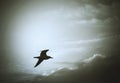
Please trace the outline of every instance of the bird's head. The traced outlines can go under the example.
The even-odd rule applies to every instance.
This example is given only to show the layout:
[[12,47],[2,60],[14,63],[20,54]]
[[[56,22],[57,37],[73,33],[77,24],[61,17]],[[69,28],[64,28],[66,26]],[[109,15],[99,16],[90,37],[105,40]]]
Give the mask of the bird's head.
[[46,49],[41,51],[45,52],[48,52],[50,50],[48,49]]
[[53,57],[49,56],[50,59],[53,59]]

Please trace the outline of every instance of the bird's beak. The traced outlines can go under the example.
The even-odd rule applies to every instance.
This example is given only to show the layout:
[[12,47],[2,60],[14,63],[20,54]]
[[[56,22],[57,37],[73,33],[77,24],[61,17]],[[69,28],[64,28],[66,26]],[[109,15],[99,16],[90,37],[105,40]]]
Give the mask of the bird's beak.
[[50,58],[53,59],[53,57]]

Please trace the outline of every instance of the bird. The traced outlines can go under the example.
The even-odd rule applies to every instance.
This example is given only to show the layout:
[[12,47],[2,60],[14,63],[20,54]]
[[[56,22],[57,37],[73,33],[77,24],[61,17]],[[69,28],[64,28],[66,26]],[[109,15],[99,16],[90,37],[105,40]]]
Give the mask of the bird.
[[34,68],[38,66],[42,61],[47,60],[54,57],[48,56],[46,53],[50,50],[49,49],[43,50],[42,50],[40,54],[41,55],[37,57],[33,57],[38,59],[38,60],[35,66],[34,67]]

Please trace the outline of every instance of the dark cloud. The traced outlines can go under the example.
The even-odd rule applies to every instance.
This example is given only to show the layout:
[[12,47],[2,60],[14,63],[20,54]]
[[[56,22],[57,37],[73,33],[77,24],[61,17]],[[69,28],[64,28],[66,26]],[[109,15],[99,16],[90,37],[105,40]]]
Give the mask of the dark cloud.
[[[51,75],[46,77],[42,77],[38,75],[21,74],[16,74],[16,75],[14,74],[10,77],[9,76],[9,80],[11,78],[14,79],[9,82],[10,83],[14,82],[18,83],[22,82],[23,83],[29,82],[30,83],[40,83],[38,82],[45,83],[73,83],[77,82],[92,83],[102,83],[100,82],[105,83],[118,83],[120,82],[119,78],[120,80],[120,70],[119,72],[120,68],[119,66],[120,62],[120,58],[119,55],[117,55],[113,53],[113,54],[110,55],[104,58],[102,57],[97,57],[92,60],[92,62],[88,63],[84,63],[79,65],[79,70],[74,70],[68,71],[67,69],[63,69]],[[20,80],[15,80],[19,78],[20,78],[22,79]],[[59,73],[63,74],[65,75],[60,75]],[[4,80],[3,83],[5,82]]]
[[111,4],[120,2],[119,0],[91,0],[93,1],[89,0],[75,0],[77,1],[81,3],[81,2],[85,4],[85,3],[88,4],[92,4],[96,5],[100,4],[109,5],[113,5]]
[[[45,83],[49,83],[47,82],[51,83],[55,82],[62,83],[66,82],[67,83],[84,82],[85,83],[102,83],[100,82],[105,83],[118,83],[120,82],[119,78],[120,80],[119,74],[120,74],[119,70],[120,68],[119,63],[120,65],[120,59],[119,54],[117,54],[110,52],[113,54],[106,56],[108,57],[104,57],[104,58],[99,56],[95,57],[90,63],[84,63],[78,66],[80,67],[79,70],[75,70],[71,71],[65,70],[66,69],[60,70],[60,71],[50,76],[45,79],[41,80],[41,82]],[[62,75],[56,74],[59,73],[64,73],[64,75]],[[38,80],[40,79],[37,79],[33,82],[39,82]],[[58,78],[55,78],[56,77]]]

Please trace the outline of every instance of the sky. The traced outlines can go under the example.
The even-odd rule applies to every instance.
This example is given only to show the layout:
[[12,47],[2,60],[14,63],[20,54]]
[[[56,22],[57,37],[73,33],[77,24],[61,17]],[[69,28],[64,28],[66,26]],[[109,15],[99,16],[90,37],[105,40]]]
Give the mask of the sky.
[[[3,83],[27,83],[25,82],[34,83],[40,83],[38,82],[45,83],[80,83],[78,82],[87,83],[120,83],[120,71],[119,73],[120,67],[119,68],[120,62],[120,43],[119,45],[120,39],[120,1],[116,0],[36,0],[32,1],[32,0],[27,1],[21,0],[17,1],[13,0],[7,1],[9,0],[0,1],[0,57],[1,55],[0,62],[0,81]],[[36,68],[34,66],[37,60],[32,57],[38,56],[43,49],[49,49],[49,53],[46,53],[54,58],[46,61],[45,61]]]

